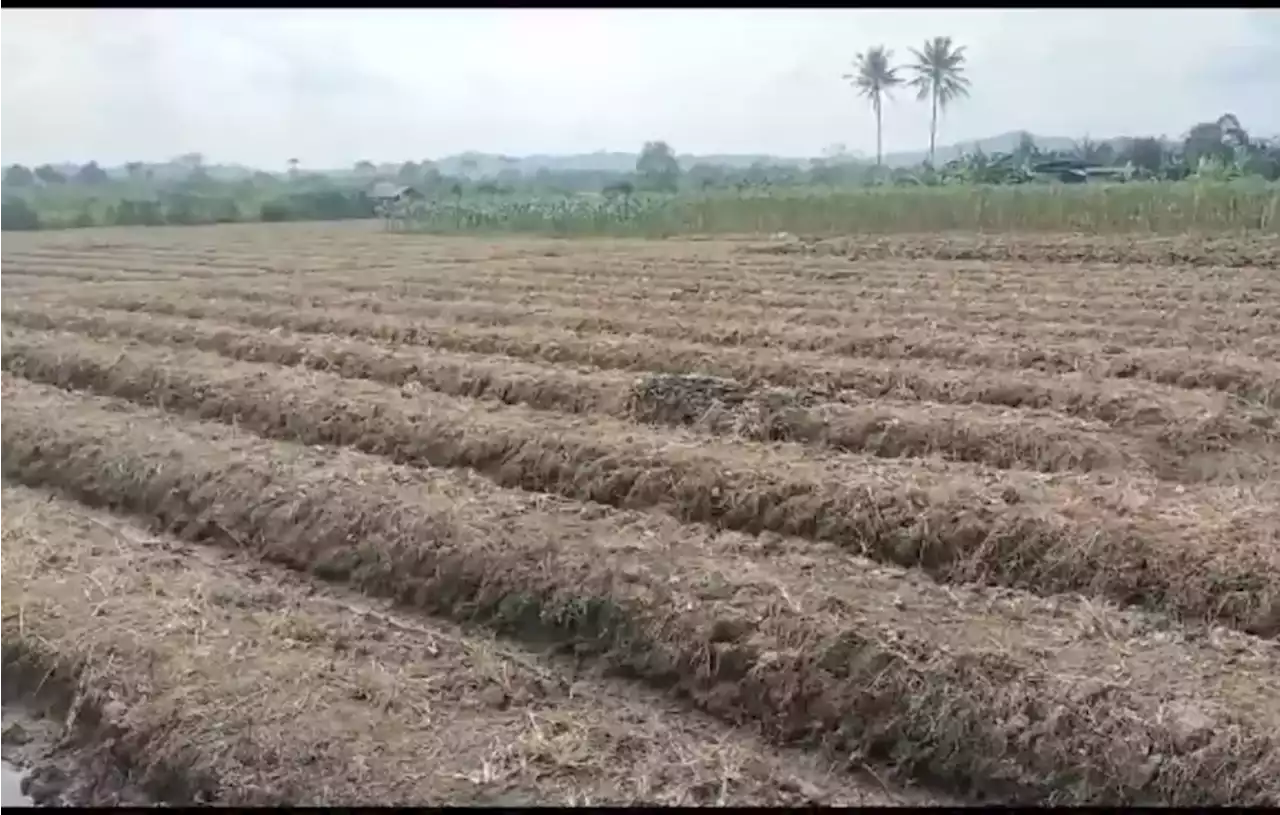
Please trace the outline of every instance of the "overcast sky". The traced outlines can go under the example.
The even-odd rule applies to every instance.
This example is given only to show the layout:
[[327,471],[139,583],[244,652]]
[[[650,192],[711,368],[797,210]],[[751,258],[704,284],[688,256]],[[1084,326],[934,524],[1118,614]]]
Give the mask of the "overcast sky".
[[[187,151],[203,151],[211,162],[238,162],[277,170],[292,156],[311,168],[348,166],[360,158],[377,161],[433,158],[470,149],[515,155],[637,149],[645,139],[665,138],[680,152],[760,153],[811,157],[836,142],[867,153],[874,151],[874,126],[869,107],[841,79],[856,52],[885,43],[901,61],[928,36],[948,35],[968,47],[972,97],[946,113],[939,138],[941,145],[1020,129],[1057,136],[1180,135],[1192,124],[1231,111],[1254,133],[1280,135],[1280,11],[1212,10],[656,10],[123,10],[3,10],[0,103],[3,162],[163,160]],[[927,145],[928,108],[904,91],[885,110],[885,150],[921,149]]]

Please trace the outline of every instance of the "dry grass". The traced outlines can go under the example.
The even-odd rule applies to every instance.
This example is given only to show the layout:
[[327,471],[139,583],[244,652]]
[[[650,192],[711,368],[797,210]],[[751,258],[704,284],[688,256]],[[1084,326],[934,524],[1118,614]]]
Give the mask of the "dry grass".
[[54,338],[43,345],[11,338],[3,350],[5,369],[33,380],[128,399],[199,418],[226,421],[272,438],[351,447],[414,466],[469,467],[509,486],[623,507],[664,509],[681,519],[751,532],[770,531],[832,541],[869,557],[920,568],[946,582],[978,581],[1029,587],[1039,592],[1085,591],[1125,603],[1163,608],[1191,618],[1213,618],[1270,636],[1280,597],[1280,557],[1252,534],[1276,529],[1253,525],[1215,534],[1205,526],[1186,536],[1174,524],[1194,496],[1179,493],[1172,505],[1147,507],[1136,522],[1096,506],[1068,515],[1055,506],[1073,500],[1051,484],[953,468],[932,474],[912,465],[822,459],[784,449],[703,443],[691,455],[687,439],[608,420],[560,420],[553,414],[498,408],[323,374],[304,374],[269,366],[229,363],[206,353],[106,347]]
[[[557,308],[533,311],[521,304],[504,305],[425,302],[405,307],[392,302],[377,306],[377,312],[392,318],[427,318],[431,328],[498,326],[529,330],[568,330],[579,334],[647,337],[663,341],[681,340],[713,347],[745,347],[811,352],[871,359],[940,361],[958,367],[1041,371],[1050,374],[1081,373],[1104,379],[1144,379],[1181,388],[1221,390],[1270,407],[1280,406],[1280,363],[1230,351],[1208,354],[1184,347],[1127,350],[1091,339],[1045,344],[993,337],[976,343],[972,331],[957,329],[948,333],[937,326],[905,331],[898,325],[875,323],[826,328],[775,321],[728,319],[708,321],[682,315],[633,317],[583,308]],[[271,310],[250,307],[221,314],[202,304],[153,298],[122,299],[112,304],[126,310],[233,319],[240,317],[254,325],[270,319]],[[360,319],[358,311],[333,312],[319,302],[314,306],[288,306],[292,315],[314,310]]]
[[[118,805],[137,792],[169,805],[216,803],[235,806],[467,805],[888,805],[921,800],[919,795],[886,792],[872,779],[838,772],[816,757],[770,749],[753,736],[689,716],[667,700],[619,683],[573,675],[564,664],[443,622],[413,619],[350,592],[324,587],[246,555],[190,545],[46,493],[5,484],[3,522],[5,675],[8,686],[42,680],[59,708],[80,721],[77,742],[109,741],[104,749],[65,748],[36,767],[37,779],[53,765],[70,771],[75,787],[61,791],[71,804]],[[130,767],[128,784],[110,769],[121,764]]]
[[1272,412],[1253,410],[1221,394],[1201,393],[1174,387],[1139,386],[1122,379],[1100,380],[1085,374],[1050,375],[1029,371],[954,368],[915,360],[891,362],[818,353],[708,345],[681,340],[657,341],[638,335],[584,335],[571,330],[461,324],[392,318],[339,308],[281,309],[187,299],[179,302],[150,301],[140,306],[143,313],[228,321],[267,330],[354,337],[433,350],[503,356],[558,365],[579,365],[640,372],[678,374],[692,371],[741,380],[744,384],[805,388],[824,392],[849,391],[865,398],[909,398],[958,404],[976,403],[1015,408],[1044,409],[1118,425],[1184,425],[1211,421],[1213,434],[1255,433],[1255,427],[1274,428]]
[[[766,278],[754,284],[742,276],[711,292],[700,279],[693,299],[687,283],[659,291],[649,285],[605,284],[587,293],[532,289],[539,301],[535,311],[529,310],[530,293],[506,288],[522,278],[493,280],[494,290],[469,279],[455,284],[359,284],[343,279],[309,281],[306,289],[274,283],[253,288],[233,287],[224,283],[183,285],[184,292],[215,301],[239,301],[294,308],[341,306],[389,316],[420,317],[490,325],[550,325],[595,333],[672,335],[672,323],[693,327],[705,342],[735,344],[785,344],[793,348],[857,349],[843,334],[852,334],[862,348],[879,335],[887,342],[924,331],[950,336],[971,332],[975,321],[983,322],[983,333],[1003,342],[1016,342],[1010,354],[1029,354],[1028,343],[1044,343],[1064,361],[1090,359],[1113,345],[1193,348],[1199,351],[1222,351],[1247,339],[1249,352],[1275,358],[1274,337],[1280,322],[1250,302],[1271,295],[1270,281],[1227,280],[1217,301],[1204,302],[1204,282],[1160,296],[1137,297],[1134,283],[1104,287],[1067,287],[1055,290],[1061,279],[1045,275],[1020,276],[1013,268],[987,283],[975,284],[975,275],[927,273],[896,280],[886,274],[852,279],[787,305],[779,301],[796,297],[795,292],[764,289],[782,282]],[[88,305],[138,311],[165,299],[143,285],[110,285],[111,294],[87,293],[78,284],[73,287],[41,286],[40,297],[82,298]],[[914,286],[945,285],[974,289],[974,297],[957,304],[900,302],[901,294]],[[1081,297],[1102,299],[1085,314],[1078,309]],[[1152,281],[1152,287],[1169,290],[1168,280]],[[1088,278],[1101,270],[1080,268],[1079,274]],[[403,297],[389,297],[391,288]]]
[[[305,287],[269,277],[252,287],[187,279],[181,289],[190,296],[296,307],[330,306],[337,302],[374,313],[413,316],[461,316],[471,321],[492,322],[527,314],[531,306],[543,314],[555,312],[583,329],[614,322],[614,317],[674,319],[701,325],[744,323],[865,331],[869,325],[881,325],[881,330],[966,332],[980,322],[983,334],[1024,345],[1092,342],[1104,347],[1189,347],[1202,351],[1238,350],[1267,360],[1280,357],[1280,322],[1247,298],[1262,302],[1273,295],[1274,284],[1266,277],[1228,276],[1214,281],[1204,269],[1193,270],[1199,279],[1170,286],[1177,273],[1165,269],[1157,280],[1130,279],[1116,286],[1065,285],[1073,279],[1093,280],[1098,269],[1079,269],[1079,277],[1035,273],[1011,264],[994,272],[940,266],[890,277],[887,270],[865,270],[839,277],[838,271],[813,270],[810,274],[832,276],[838,284],[807,297],[798,297],[794,288],[778,289],[786,270],[728,268],[733,276],[713,288],[705,278],[717,272],[702,267],[695,287],[685,277],[664,283],[645,269],[640,283],[631,277],[601,280],[592,289],[581,289],[581,278],[566,277],[562,287],[554,274],[539,272],[542,288],[526,274],[483,279],[434,270],[431,279],[356,278],[320,273],[308,277]],[[49,277],[6,277],[6,290],[17,286],[34,300],[80,300],[92,306],[139,309],[156,299],[155,278],[130,282],[95,278],[91,293],[78,281],[62,284]],[[933,288],[947,286],[957,301],[910,301],[902,296],[916,287]],[[1140,285],[1157,286],[1169,295],[1142,295]],[[1095,300],[1087,313],[1078,308],[1081,298]]]
[[1146,264],[1162,267],[1173,265],[1280,268],[1280,251],[1268,235],[1256,235],[1249,238],[1208,235],[1188,235],[1176,237],[1153,237],[1129,235],[1103,236],[1081,234],[1070,236],[1013,236],[997,234],[951,234],[946,235],[874,236],[843,237],[818,241],[750,245],[743,248],[747,252],[830,255],[854,258],[887,257],[898,259],[930,258],[963,261],[995,261],[1012,260],[1039,263],[1067,263],[1081,261]]
[[[491,803],[879,801],[852,778],[815,776],[817,754],[982,800],[1023,803],[1275,804],[1280,798],[1280,654],[1280,417],[1276,398],[1280,289],[1274,245],[1255,239],[944,236],[811,241],[446,240],[317,225],[59,233],[5,237],[3,471],[13,480],[130,513],[145,524],[102,546],[64,503],[14,527],[25,549],[5,545],[6,659],[33,661],[69,681],[122,694],[125,731],[87,733],[89,800],[106,802],[123,780],[149,779],[148,795],[171,801],[367,803],[360,790],[391,800]],[[588,679],[590,691],[518,700],[526,677],[558,676],[569,663],[450,629],[434,615],[568,652],[579,668],[628,678]],[[323,605],[336,581],[403,606],[371,616]],[[253,581],[280,584],[293,600],[286,618],[223,599],[256,596]],[[470,646],[431,657],[441,685],[417,681],[430,642],[451,637]],[[167,557],[199,584],[236,586],[212,595],[164,571]],[[35,499],[5,487],[5,522]],[[638,709],[645,746],[617,740]],[[41,631],[10,650],[14,625]],[[136,582],[162,572],[167,596]],[[297,571],[263,578],[262,559]],[[691,704],[736,727],[694,719]],[[11,594],[36,614],[11,617]]]
[[5,471],[27,483],[60,487],[83,501],[126,509],[188,539],[219,542],[439,614],[486,623],[505,633],[553,642],[679,693],[729,722],[757,721],[769,737],[888,762],[900,773],[934,779],[1005,801],[1211,804],[1275,802],[1279,794],[1279,657],[1274,644],[1222,631],[1191,640],[1162,623],[1088,602],[940,588],[859,562],[814,557],[788,548],[753,555],[740,538],[691,534],[687,528],[653,520],[642,535],[607,513],[584,519],[574,505],[547,504],[443,473],[414,474],[353,453],[324,454],[264,442],[221,429],[184,425],[31,386],[9,387],[6,394]]
[[[820,394],[774,389],[750,389],[725,380],[716,399],[699,393],[696,378],[673,376],[637,377],[618,371],[582,370],[496,357],[443,352],[426,356],[408,349],[322,335],[306,338],[238,327],[147,315],[51,308],[10,313],[10,324],[77,332],[95,338],[129,338],[159,345],[189,346],[238,360],[305,368],[401,386],[422,387],[450,395],[486,399],[569,413],[600,413],[656,424],[693,425],[714,433],[759,441],[799,441],[836,449],[885,457],[934,455],[1006,468],[1022,467],[1044,472],[1110,470],[1149,471],[1165,479],[1190,482],[1235,473],[1239,478],[1258,474],[1277,464],[1265,455],[1246,457],[1235,451],[1213,455],[1232,425],[1218,421],[1213,440],[1200,433],[1201,450],[1184,455],[1196,441],[1195,429],[1179,435],[1168,428],[1134,437],[1097,422],[1074,420],[1058,415],[971,405],[927,404],[889,400],[856,401],[847,395],[836,403]],[[1267,441],[1267,429],[1240,421],[1234,430]]]

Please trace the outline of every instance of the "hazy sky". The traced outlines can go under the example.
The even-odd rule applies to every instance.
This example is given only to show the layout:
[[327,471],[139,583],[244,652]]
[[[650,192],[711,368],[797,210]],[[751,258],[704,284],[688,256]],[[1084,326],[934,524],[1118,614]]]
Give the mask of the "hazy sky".
[[[665,138],[680,152],[768,153],[811,157],[835,142],[866,153],[875,150],[871,109],[841,79],[856,52],[883,42],[901,61],[928,36],[949,35],[969,49],[973,96],[946,113],[939,138],[942,145],[1023,128],[1044,136],[1182,135],[1192,123],[1233,111],[1253,133],[1280,134],[1280,11],[1224,9],[1114,10],[548,10],[3,10],[0,121],[4,162],[163,160],[186,151],[202,151],[211,160],[280,169],[291,156],[311,167],[347,166],[358,160],[422,159],[468,150],[513,154],[636,150],[645,139]],[[928,108],[904,90],[885,110],[886,151],[927,146]]]

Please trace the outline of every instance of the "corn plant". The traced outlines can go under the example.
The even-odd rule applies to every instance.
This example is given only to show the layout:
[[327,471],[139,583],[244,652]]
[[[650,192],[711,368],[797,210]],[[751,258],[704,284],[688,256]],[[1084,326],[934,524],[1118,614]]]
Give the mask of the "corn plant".
[[1222,183],[1201,177],[1188,182],[1060,185],[1035,184],[1009,185],[882,186],[840,191],[801,189],[669,195],[632,195],[537,198],[455,198],[425,203],[404,222],[407,230],[425,232],[515,232],[570,236],[606,235],[655,237],[694,234],[753,234],[785,232],[815,236],[860,233],[913,233],[952,230],[1002,232],[1069,232],[1177,234],[1187,232],[1256,231],[1280,234],[1280,184],[1249,179]]

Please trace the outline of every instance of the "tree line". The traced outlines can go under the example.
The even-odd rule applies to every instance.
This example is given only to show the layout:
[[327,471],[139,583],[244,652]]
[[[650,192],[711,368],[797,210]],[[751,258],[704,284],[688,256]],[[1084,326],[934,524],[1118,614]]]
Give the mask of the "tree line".
[[1041,152],[1026,132],[1016,150],[1003,156],[987,157],[976,151],[939,169],[936,163],[936,142],[939,118],[951,105],[969,96],[972,85],[966,74],[967,48],[956,44],[950,36],[937,36],[925,41],[920,48],[909,48],[910,62],[894,65],[892,50],[880,44],[854,56],[853,71],[842,76],[872,107],[876,133],[876,166],[883,166],[883,103],[902,87],[914,89],[917,100],[930,102],[929,153],[924,169],[926,177],[943,170],[967,180],[994,184],[1008,178],[1027,177],[1029,172],[1017,173],[1054,160],[1077,159],[1079,163],[1092,166],[1127,165],[1133,177],[1178,180],[1194,175],[1222,179],[1252,175],[1274,181],[1280,178],[1280,139],[1253,139],[1234,114],[1226,113],[1215,120],[1194,124],[1180,145],[1170,144],[1161,138],[1149,137],[1122,140],[1119,149],[1112,143],[1082,139],[1071,154],[1049,154]]
[[[645,142],[631,172],[542,169],[527,175],[506,164],[492,177],[475,178],[476,162],[463,159],[460,175],[446,174],[430,159],[380,167],[364,159],[342,174],[307,172],[294,157],[283,174],[255,171],[235,178],[219,177],[199,153],[189,153],[162,164],[129,163],[110,173],[94,161],[69,168],[11,165],[3,171],[3,230],[99,226],[186,225],[249,221],[332,220],[375,217],[379,210],[371,191],[380,182],[413,187],[429,200],[460,202],[463,198],[573,196],[625,197],[646,193],[756,193],[775,188],[842,188],[872,185],[1016,184],[1048,179],[1079,182],[1093,175],[1112,180],[1227,180],[1247,176],[1280,181],[1280,140],[1254,138],[1232,113],[1194,125],[1178,143],[1154,136],[1100,141],[1083,138],[1070,150],[1046,151],[1026,132],[1011,150],[989,155],[976,148],[940,166],[936,165],[939,116],[970,93],[966,48],[941,35],[910,51],[910,62],[895,66],[892,51],[881,44],[856,55],[852,72],[842,76],[873,109],[877,150],[873,164],[838,153],[803,164],[761,161],[744,168],[702,162],[683,168],[672,146],[661,140]],[[917,167],[884,168],[882,130],[885,99],[905,86],[931,106],[928,158]]]

